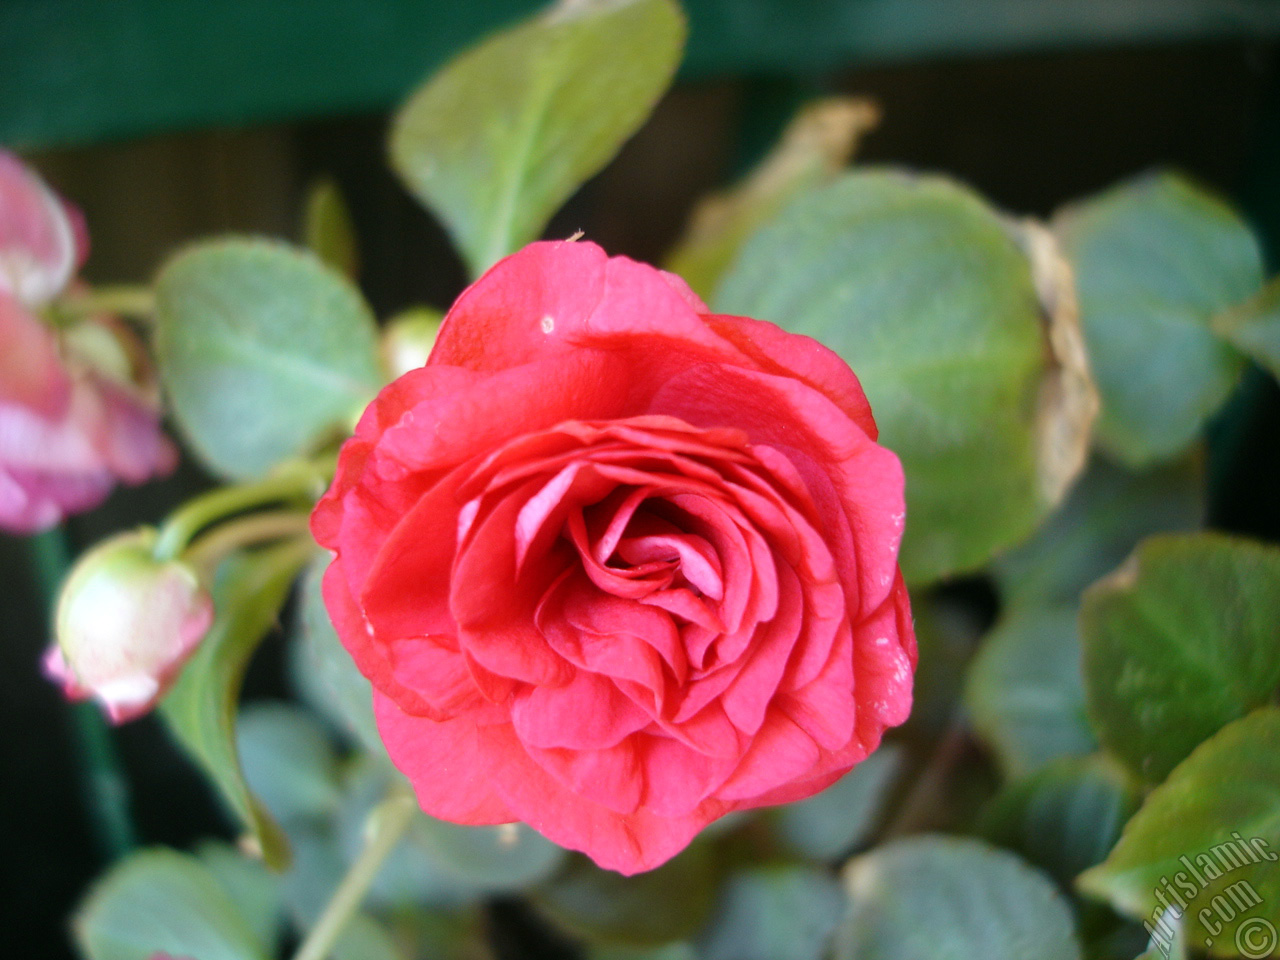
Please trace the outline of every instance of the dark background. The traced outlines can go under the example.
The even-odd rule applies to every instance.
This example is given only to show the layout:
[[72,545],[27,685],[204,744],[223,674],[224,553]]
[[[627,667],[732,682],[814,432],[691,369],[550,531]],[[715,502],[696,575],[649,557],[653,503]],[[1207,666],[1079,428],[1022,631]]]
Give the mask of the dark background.
[[[1280,235],[1280,48],[1270,39],[1244,35],[1228,39],[1114,43],[1032,53],[942,54],[927,47],[908,61],[857,66],[856,49],[823,49],[823,70],[785,74],[733,61],[718,78],[710,67],[681,82],[638,136],[554,221],[548,233],[561,237],[581,229],[612,252],[656,261],[677,237],[695,197],[741,172],[767,146],[796,105],[815,93],[841,91],[873,96],[884,110],[882,126],[865,141],[860,160],[946,171],[1013,212],[1040,214],[1154,164],[1175,164],[1240,202],[1273,250]],[[463,269],[437,225],[402,190],[384,163],[385,108],[336,117],[165,134],[27,152],[58,189],[83,207],[95,242],[86,276],[97,282],[145,281],[174,244],[226,230],[296,236],[300,197],[315,174],[335,175],[353,210],[363,258],[362,285],[380,316],[423,301],[446,307],[464,283]],[[6,839],[0,854],[0,922],[6,957],[66,958],[65,916],[106,861],[82,800],[71,711],[37,671],[46,636],[46,600],[35,577],[30,543],[0,534],[0,820]],[[1280,394],[1271,380],[1252,369],[1211,433],[1214,524],[1275,539],[1280,533],[1280,502],[1273,493],[1280,466]],[[153,719],[120,728],[114,737],[125,771],[140,840],[184,846],[199,835],[229,830],[197,774],[176,754]],[[121,491],[103,509],[68,524],[73,550],[122,525],[152,519],[206,481],[189,466],[177,477],[144,489]],[[21,93],[0,74],[0,130],[17,130],[14,139],[37,143]],[[59,118],[56,102],[47,109],[47,142],[123,136],[147,124],[98,129]],[[250,677],[249,696],[281,692],[278,641],[264,650]],[[150,125],[188,125],[199,118],[179,111]],[[699,36],[695,19],[694,49],[714,51],[715,37]],[[10,23],[31,4],[19,3],[0,16]]]

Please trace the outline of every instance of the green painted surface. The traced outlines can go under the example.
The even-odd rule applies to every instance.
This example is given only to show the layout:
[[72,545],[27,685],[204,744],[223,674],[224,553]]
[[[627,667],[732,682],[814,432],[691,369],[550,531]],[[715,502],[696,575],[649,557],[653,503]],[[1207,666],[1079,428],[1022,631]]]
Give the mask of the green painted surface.
[[[83,143],[169,130],[285,120],[388,108],[444,59],[483,34],[541,7],[535,0],[485,0],[442,2],[407,0],[0,0],[0,143],[28,147]],[[898,0],[686,0],[692,28],[685,76],[764,73],[798,75],[858,62],[1105,44],[1280,34],[1280,0]]]

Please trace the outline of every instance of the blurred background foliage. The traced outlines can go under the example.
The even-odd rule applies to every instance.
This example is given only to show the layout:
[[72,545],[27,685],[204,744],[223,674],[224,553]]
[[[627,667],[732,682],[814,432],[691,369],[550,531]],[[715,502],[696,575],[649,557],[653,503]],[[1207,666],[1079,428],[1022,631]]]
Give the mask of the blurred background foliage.
[[[479,959],[469,951],[482,927],[498,957],[570,956],[587,937],[593,958],[810,958],[831,938],[843,912],[840,890],[826,865],[861,847],[873,829],[888,838],[925,829],[962,829],[1018,853],[1044,873],[970,839],[925,847],[909,839],[854,860],[845,880],[865,893],[837,934],[837,956],[859,956],[912,919],[878,892],[887,882],[920,891],[913,910],[934,904],[986,957],[1016,956],[1018,918],[1035,917],[1041,937],[1069,921],[1046,876],[1064,886],[1103,857],[1137,806],[1140,774],[1096,755],[1097,734],[1084,719],[1088,699],[1102,730],[1130,720],[1078,676],[1080,590],[1114,568],[1142,535],[1203,522],[1263,539],[1280,538],[1280,389],[1260,367],[1233,374],[1207,407],[1208,449],[1136,477],[1098,460],[1052,521],[987,575],[951,579],[916,601],[922,648],[917,709],[894,747],[809,804],[722,829],[730,838],[713,853],[699,843],[661,872],[616,885],[527,832],[461,831],[424,820],[348,932],[340,956],[357,960],[398,956],[387,930],[427,955]],[[1260,238],[1272,269],[1280,240],[1280,4],[1271,0],[691,0],[689,49],[677,84],[616,159],[578,191],[547,228],[566,237],[578,228],[612,252],[660,262],[681,235],[696,199],[744,174],[767,151],[800,104],[837,92],[868,96],[879,106],[880,125],[861,138],[858,158],[947,173],[1001,209],[1043,217],[1153,165],[1176,167],[1234,200]],[[524,0],[468,4],[6,0],[0,2],[0,142],[27,152],[93,226],[88,278],[101,282],[148,281],[176,245],[218,232],[297,237],[316,177],[330,177],[348,202],[359,251],[360,287],[379,317],[420,304],[447,305],[468,271],[441,228],[394,179],[385,158],[388,110],[434,67],[477,37],[536,8]],[[136,877],[173,884],[175,903],[204,903],[211,944],[239,944],[237,956],[272,950],[284,927],[305,926],[317,913],[357,846],[360,822],[384,788],[385,769],[364,759],[350,761],[343,742],[375,746],[357,711],[333,707],[344,666],[316,609],[312,577],[249,670],[240,735],[246,776],[289,835],[296,865],[282,884],[254,872],[225,842],[204,840],[191,854],[157,853],[111,882],[126,892]],[[22,542],[0,538],[0,573],[8,589],[0,648],[0,763],[5,821],[13,826],[3,868],[5,934],[15,955],[72,956],[62,932],[66,916],[110,853],[83,805],[68,711],[34,669],[45,642],[44,612]],[[138,835],[183,849],[211,836],[235,834],[201,777],[151,717],[116,734]],[[195,467],[143,490],[121,490],[104,508],[69,523],[73,548],[173,506],[210,481]],[[1079,903],[1075,919],[1096,957],[1134,957],[1144,939],[1099,904]],[[1094,888],[1119,900],[1152,883],[1110,878]],[[1176,591],[1158,567],[1141,589]],[[1163,759],[1156,783],[1201,737]],[[429,916],[400,909],[407,902],[448,908]],[[292,754],[306,761],[282,771],[271,758]],[[284,699],[312,703],[330,726]],[[1094,611],[1127,598],[1094,595]],[[980,899],[986,912],[967,915],[962,904]]]

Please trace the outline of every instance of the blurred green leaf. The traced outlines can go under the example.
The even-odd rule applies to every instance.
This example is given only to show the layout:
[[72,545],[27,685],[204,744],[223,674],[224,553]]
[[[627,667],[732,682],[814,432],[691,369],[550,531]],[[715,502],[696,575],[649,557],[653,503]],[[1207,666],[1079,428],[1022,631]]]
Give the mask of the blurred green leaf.
[[995,569],[1003,601],[1010,604],[1076,604],[1084,588],[1116,568],[1143,537],[1157,533],[1195,529],[1203,523],[1205,494],[1204,470],[1201,457],[1192,457],[1137,474],[1096,456],[1081,480],[1075,486],[1061,509],[1025,544],[996,560]]
[[328,266],[344,276],[355,278],[359,271],[358,245],[350,213],[337,182],[329,177],[321,177],[313,182],[307,192],[303,218],[303,241],[306,247]]
[[965,691],[965,703],[977,732],[992,747],[1006,776],[1017,778],[1031,773],[1057,757],[1088,754],[1097,747],[1087,720],[1075,605],[1052,607],[1016,607],[1008,610],[981,645],[969,671]]
[[475,276],[497,260],[538,237],[553,213],[590,177],[600,170],[643,123],[669,84],[679,60],[685,36],[684,18],[673,0],[563,0],[539,16],[497,34],[448,63],[409,99],[397,116],[390,138],[391,164],[414,195],[439,216],[453,236]]
[[[294,925],[303,935],[314,925],[343,879],[348,865],[329,826],[319,821],[295,821],[290,824],[290,839],[294,855],[292,865],[281,881],[284,900]],[[336,943],[332,954],[335,960],[405,960],[383,926],[367,913],[358,911],[351,919]]]
[[277,819],[283,821],[299,817],[321,817],[336,811],[339,800],[336,754],[324,731],[312,716],[295,706],[282,702],[259,702],[245,706],[240,712],[237,735],[239,756],[247,783]]
[[280,878],[269,871],[261,861],[248,856],[223,841],[208,840],[199,844],[195,851],[200,861],[217,882],[225,895],[229,898],[265,953],[273,956],[276,952],[283,929],[284,909]]
[[713,909],[720,875],[709,844],[697,841],[685,851],[653,871],[628,878],[599,868],[583,857],[572,857],[568,867],[551,880],[533,889],[529,894],[534,904],[557,924],[594,945],[655,946],[688,938],[700,928]]
[[294,926],[304,931],[310,928],[318,918],[343,877],[347,866],[330,824],[312,821],[295,821],[289,824],[289,838],[293,856],[289,868],[282,878],[282,891],[286,908]]
[[[997,551],[1028,536],[1058,499],[1082,457],[1089,421],[1089,388],[1080,353],[1070,309],[1051,307],[1048,299],[1070,300],[1068,295],[1045,279],[1045,304],[1037,287],[1038,273],[1057,275],[1044,232],[1021,232],[968,189],[945,179],[881,170],[843,174],[828,185],[804,191],[749,240],[718,287],[715,310],[769,320],[822,341],[849,362],[869,396],[884,444],[902,457],[907,486],[907,517],[901,564],[909,583],[921,584],[980,566]],[[1034,235],[1043,254],[1036,269],[1024,247]]]
[[433,865],[447,877],[488,893],[500,893],[521,890],[552,875],[566,859],[567,852],[521,822],[494,826],[466,826],[435,819],[424,814],[411,826],[411,837],[415,847],[429,858]]
[[589,960],[702,960],[692,946],[682,941],[655,947],[605,946],[590,950],[588,954]]
[[313,560],[301,579],[298,606],[289,648],[289,675],[292,685],[307,703],[344,734],[362,746],[367,753],[385,754],[372,712],[372,689],[369,682],[360,672],[338,637],[323,601],[321,582],[330,558],[324,553]]
[[408,960],[395,942],[390,933],[381,922],[367,913],[359,912],[352,916],[335,943],[332,952],[333,960]]
[[860,98],[832,97],[806,104],[793,118],[771,151],[748,176],[727,190],[703,199],[696,207],[684,236],[667,258],[666,268],[680,275],[700,297],[710,300],[720,279],[747,238],[759,226],[774,215],[800,190],[826,181],[847,164],[861,136],[878,122],[879,110],[872,102]]
[[1227,204],[1176,173],[1158,172],[1138,177],[1057,212],[1053,223],[1076,270],[1083,327],[1102,401],[1097,437],[1107,452],[1133,467],[1176,456],[1196,438],[1206,420],[1221,406],[1240,374],[1242,359],[1210,330],[1211,317],[1255,295],[1263,280],[1262,253],[1251,230]]
[[226,239],[196,244],[168,262],[157,280],[156,350],[161,374],[180,427],[197,455],[218,473],[232,477],[258,476],[285,459],[307,451],[332,430],[350,420],[381,386],[373,317],[356,288],[309,253],[266,240]]
[[209,960],[266,960],[267,955],[212,874],[196,858],[164,848],[140,851],[119,862],[96,882],[72,919],[72,928],[77,946],[87,960],[149,960],[158,953]]
[[1068,903],[1048,879],[1015,856],[974,840],[923,836],[891,843],[850,861],[844,874],[850,904],[837,937],[836,959],[846,960],[1078,960],[1081,956]]
[[[395,908],[406,906],[456,906],[470,904],[480,899],[481,891],[446,875],[425,853],[416,839],[416,817],[400,843],[387,858],[368,895],[367,901],[371,906]],[[385,758],[374,755],[359,757],[350,767],[344,777],[342,806],[335,824],[334,851],[343,864],[353,861],[363,848],[364,830],[369,814],[384,798],[399,775]]]
[[[1188,905],[1184,915],[1190,944],[1209,944],[1210,954],[1235,957],[1233,937],[1245,915],[1255,911],[1272,922],[1280,923],[1280,785],[1280,710],[1269,706],[1232,723],[1196,749],[1146,800],[1105,862],[1081,876],[1079,886],[1086,893],[1108,901],[1120,911],[1139,919],[1150,918],[1160,905],[1159,897],[1177,905],[1179,897]],[[1219,896],[1230,915],[1215,909]]]
[[1212,325],[1214,330],[1276,377],[1280,379],[1280,278],[1273,278],[1260,292],[1244,303],[1220,312],[1213,317]]
[[263,551],[233,555],[223,564],[214,587],[215,622],[159,709],[171,732],[211,779],[242,823],[252,832],[267,864],[278,869],[288,862],[288,844],[279,827],[246,785],[237,752],[235,728],[238,696],[248,661],[275,621],[291,585],[312,549],[308,545],[288,544]]
[[1152,537],[1144,541],[1122,568],[1086,592],[1081,612],[1085,678],[1090,719],[1102,743],[1144,780],[1157,784],[1202,741],[1231,721],[1268,701],[1280,684],[1280,549],[1215,533]]
[[1126,821],[1137,808],[1138,799],[1134,786],[1117,764],[1098,753],[1087,757],[1066,757],[1053,761],[1029,778],[1008,785],[983,811],[978,831],[991,842],[1014,851],[1068,887],[1080,873],[1102,861],[1115,844]]
[[773,814],[778,834],[785,843],[804,856],[818,860],[834,859],[862,842],[874,824],[891,787],[901,771],[903,752],[893,744],[884,744],[834,784],[811,798],[777,808]]
[[1154,925],[1147,949],[1135,960],[1187,960],[1188,955],[1187,951],[1185,927],[1180,918],[1174,918],[1173,913],[1164,913]]
[[[465,904],[480,896],[518,891],[549,877],[566,860],[567,852],[523,824],[495,826],[463,826],[416,814],[403,841],[387,862],[377,884],[377,898],[386,903],[407,902],[438,905]],[[363,826],[368,813],[400,776],[386,762],[364,761],[350,775],[339,827],[342,850],[352,859],[362,847]]]
[[844,904],[839,884],[829,872],[810,867],[778,866],[754,868],[731,875],[721,892],[715,913],[700,939],[700,953],[703,960],[818,960],[825,956],[833,933],[840,920]]

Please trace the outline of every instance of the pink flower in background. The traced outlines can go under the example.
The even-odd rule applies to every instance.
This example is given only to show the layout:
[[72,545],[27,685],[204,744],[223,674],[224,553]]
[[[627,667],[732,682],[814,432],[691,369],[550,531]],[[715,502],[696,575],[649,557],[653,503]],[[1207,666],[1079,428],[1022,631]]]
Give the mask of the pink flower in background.
[[173,469],[177,452],[160,430],[159,396],[145,358],[131,331],[107,317],[90,318],[60,336],[43,324],[34,312],[65,289],[88,248],[79,216],[13,156],[0,151],[0,529],[31,534],[100,503],[118,481],[137,483]]
[[896,457],[879,445],[867,400],[850,368],[819,343],[756,320],[712,315],[678,278],[582,243],[535,243],[498,264],[461,296],[444,321],[428,364],[397,379],[372,403],[342,451],[334,484],[313,513],[313,532],[335,555],[323,581],[326,604],[345,646],[373,685],[380,735],[428,813],[463,824],[524,823],[624,874],[654,868],[683,849],[703,826],[731,811],[798,800],[824,789],[876,748],[884,731],[908,716],[916,652],[908,599],[896,562],[904,515],[902,470]]
[[0,293],[7,293],[23,304],[33,307],[43,305],[63,291],[88,255],[88,238],[81,213],[60,198],[32,171],[13,155],[0,149]]

